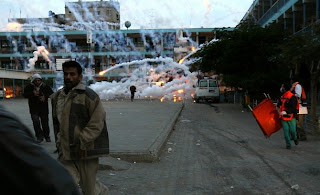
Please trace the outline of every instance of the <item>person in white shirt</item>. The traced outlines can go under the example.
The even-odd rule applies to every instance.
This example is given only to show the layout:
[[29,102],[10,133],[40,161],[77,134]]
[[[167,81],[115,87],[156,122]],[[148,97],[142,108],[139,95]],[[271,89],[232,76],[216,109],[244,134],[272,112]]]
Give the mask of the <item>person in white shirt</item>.
[[[301,142],[307,140],[306,133],[304,127],[304,114],[298,114],[297,120],[298,118],[297,127],[297,134]],[[298,80],[297,78],[293,78],[292,81],[293,81],[292,83],[291,92],[298,98],[300,106],[302,106],[301,95],[302,97],[302,89],[303,89],[300,83],[296,81]]]

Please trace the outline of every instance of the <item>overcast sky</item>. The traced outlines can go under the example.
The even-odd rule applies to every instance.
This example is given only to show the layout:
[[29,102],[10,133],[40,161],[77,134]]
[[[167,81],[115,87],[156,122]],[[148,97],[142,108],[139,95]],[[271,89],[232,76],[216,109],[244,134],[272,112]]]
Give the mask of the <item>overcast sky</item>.
[[[233,27],[237,25],[253,2],[253,0],[118,0],[120,4],[120,21],[121,29],[125,29],[124,23],[128,20],[132,25],[129,29],[150,28],[187,28],[189,27],[196,28],[205,27],[203,28],[224,27]],[[30,17],[35,18],[48,17],[49,10],[51,10],[57,14],[64,14],[65,0],[0,0],[0,11],[1,15],[0,22],[0,29],[6,26],[8,18]],[[71,2],[76,0],[67,0]]]

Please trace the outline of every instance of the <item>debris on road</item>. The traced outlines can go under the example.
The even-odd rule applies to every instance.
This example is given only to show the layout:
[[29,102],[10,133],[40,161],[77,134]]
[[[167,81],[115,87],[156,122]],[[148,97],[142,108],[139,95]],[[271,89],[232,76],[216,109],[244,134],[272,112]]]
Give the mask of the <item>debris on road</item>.
[[298,184],[294,184],[296,185],[291,186],[291,189],[298,190],[299,189],[299,185]]

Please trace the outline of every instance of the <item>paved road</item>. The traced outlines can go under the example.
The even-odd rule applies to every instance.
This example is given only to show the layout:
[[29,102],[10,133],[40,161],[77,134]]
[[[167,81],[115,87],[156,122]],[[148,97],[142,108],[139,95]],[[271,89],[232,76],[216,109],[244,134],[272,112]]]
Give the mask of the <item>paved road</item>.
[[[116,158],[108,158],[107,163],[102,165],[98,175],[101,181],[110,188],[110,194],[320,194],[320,143],[318,137],[308,136],[308,142],[302,142],[297,146],[293,146],[291,150],[285,149],[285,142],[281,130],[272,135],[270,139],[265,139],[260,129],[251,113],[244,110],[238,105],[232,104],[197,104],[187,101],[184,105],[171,102],[166,103],[142,101],[132,103],[128,101],[121,102],[105,102],[104,106],[107,110],[110,135],[116,133],[120,134],[111,138],[113,148],[115,143],[120,143],[119,149],[125,145],[130,148],[131,144],[123,144],[124,141],[113,142],[113,138],[123,140],[127,138],[141,142],[148,138],[140,138],[135,128],[128,129],[134,136],[128,136],[114,131],[122,125],[136,126],[143,129],[148,125],[155,124],[154,128],[164,127],[165,121],[170,123],[174,121],[173,116],[179,116],[177,123],[173,126],[173,130],[163,147],[158,153],[159,160],[152,163],[137,162],[132,159]],[[18,114],[20,118],[28,121],[30,117],[24,100],[6,100],[5,106]],[[43,143],[42,145],[50,151],[50,147],[54,143]],[[160,118],[156,116],[164,114]],[[151,132],[154,141],[155,137]]]
[[153,163],[126,163],[121,160],[117,162],[127,165],[120,170],[99,170],[99,177],[110,189],[111,194],[214,194],[320,194],[320,141],[310,135],[308,142],[302,142],[297,146],[293,146],[291,150],[286,150],[282,130],[272,135],[270,139],[265,139],[251,112],[243,111],[240,106],[232,104],[195,104],[187,101],[183,110],[164,148],[160,161]]

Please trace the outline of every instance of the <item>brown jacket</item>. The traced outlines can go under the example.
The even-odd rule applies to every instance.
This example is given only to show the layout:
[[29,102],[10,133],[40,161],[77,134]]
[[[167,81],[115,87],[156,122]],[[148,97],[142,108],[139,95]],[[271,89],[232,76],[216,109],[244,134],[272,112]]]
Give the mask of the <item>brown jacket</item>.
[[63,160],[75,160],[95,158],[109,154],[109,142],[106,121],[106,114],[98,95],[91,89],[82,84],[78,84],[75,88],[70,91],[70,95],[66,101],[63,111],[60,124],[57,115],[57,110],[56,108],[59,95],[64,88],[58,91],[52,95],[52,113],[55,137],[58,151],[60,156],[62,154]]

